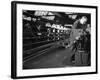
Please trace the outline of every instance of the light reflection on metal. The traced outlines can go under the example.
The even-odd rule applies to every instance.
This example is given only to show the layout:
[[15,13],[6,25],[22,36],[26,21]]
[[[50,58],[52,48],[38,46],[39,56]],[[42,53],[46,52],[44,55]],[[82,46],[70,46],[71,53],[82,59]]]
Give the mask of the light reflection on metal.
[[68,17],[72,19],[76,19],[77,17],[77,15],[68,15]]
[[[48,24],[47,22],[46,27],[48,27],[59,30],[70,30],[70,28],[65,27],[68,26],[73,26],[71,25],[67,25],[66,23],[66,26],[62,26],[58,24],[53,24],[52,26],[49,22]],[[58,30],[58,32],[59,32],[59,31]]]
[[50,23],[46,23],[46,27],[51,27],[51,24]]
[[65,12],[65,14],[74,14],[74,12]]
[[42,16],[42,18],[50,20],[54,20],[55,16]]
[[23,15],[23,19],[29,21],[31,21],[31,17],[26,17],[28,16]]
[[49,14],[48,13],[48,11],[35,11],[34,15],[37,16],[41,16]]
[[47,11],[35,11],[34,15],[37,16],[42,16],[51,15],[55,15],[51,12]]
[[36,18],[32,18],[32,21],[36,22],[37,19]]
[[49,12],[48,15],[55,15],[51,12]]
[[74,25],[70,24],[66,24],[63,26],[71,26],[72,27]]

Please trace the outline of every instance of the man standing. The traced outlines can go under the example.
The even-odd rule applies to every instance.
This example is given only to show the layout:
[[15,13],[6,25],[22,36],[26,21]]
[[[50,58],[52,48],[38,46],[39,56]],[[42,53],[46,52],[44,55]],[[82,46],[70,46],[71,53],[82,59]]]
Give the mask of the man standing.
[[74,51],[73,55],[72,53],[71,61],[74,62],[75,60],[75,52],[76,52],[78,48],[78,43],[79,45],[81,34],[82,36],[87,27],[87,22],[86,24],[87,20],[87,17],[86,16],[82,16],[82,17],[75,21],[73,25],[71,34],[70,35],[70,42],[69,46],[72,47],[72,51]]

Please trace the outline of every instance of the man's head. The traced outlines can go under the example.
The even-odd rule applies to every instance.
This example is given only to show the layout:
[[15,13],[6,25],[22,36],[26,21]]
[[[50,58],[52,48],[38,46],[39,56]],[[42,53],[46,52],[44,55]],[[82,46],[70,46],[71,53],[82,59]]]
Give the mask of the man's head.
[[86,16],[82,16],[81,20],[80,18],[80,23],[83,24],[85,24],[87,21],[87,17]]

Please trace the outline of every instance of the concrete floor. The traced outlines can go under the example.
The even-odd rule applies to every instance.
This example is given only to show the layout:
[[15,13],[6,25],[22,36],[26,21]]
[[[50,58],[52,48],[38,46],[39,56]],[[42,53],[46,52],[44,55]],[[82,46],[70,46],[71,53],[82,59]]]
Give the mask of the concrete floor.
[[74,63],[74,65],[71,61],[71,57],[74,52],[69,48],[65,49],[67,48],[54,48],[56,49],[52,49],[52,50],[41,55],[35,58],[32,58],[32,57],[25,62],[23,64],[23,69],[32,69],[47,68],[52,68],[65,67],[74,66],[78,65]]

